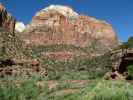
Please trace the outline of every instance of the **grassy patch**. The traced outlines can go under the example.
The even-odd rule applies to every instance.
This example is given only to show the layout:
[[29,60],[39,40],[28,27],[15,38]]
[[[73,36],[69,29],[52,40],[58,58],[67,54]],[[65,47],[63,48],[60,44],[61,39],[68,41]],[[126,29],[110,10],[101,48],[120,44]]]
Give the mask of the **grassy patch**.
[[[0,100],[76,100],[74,99],[79,100],[132,100],[133,96],[133,86],[130,84],[124,81],[111,81],[91,80],[87,82],[89,83],[85,85],[81,85],[74,83],[73,83],[66,81],[58,81],[58,85],[54,88],[50,90],[48,86],[47,82],[44,82],[43,87],[37,86],[37,81],[36,79],[33,79],[29,80],[21,80],[21,85],[16,84],[13,80],[5,80],[5,82],[4,83],[0,85]],[[75,91],[76,92],[71,92],[71,91]]]
[[91,92],[90,92],[86,95],[84,100],[132,100],[133,98],[133,93],[132,95],[133,91],[133,86],[130,84],[126,82],[120,81],[101,81],[103,82],[99,82],[96,86],[97,87],[93,88]]

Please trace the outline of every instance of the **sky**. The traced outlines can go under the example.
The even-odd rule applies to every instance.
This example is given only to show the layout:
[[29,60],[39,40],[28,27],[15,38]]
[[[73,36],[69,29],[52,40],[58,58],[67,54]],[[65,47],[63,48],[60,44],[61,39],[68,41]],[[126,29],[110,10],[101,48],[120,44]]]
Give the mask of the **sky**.
[[74,9],[77,13],[94,17],[101,20],[104,20],[112,25],[120,41],[127,41],[130,36],[133,36],[133,0],[0,0],[1,3],[6,7],[7,11],[11,13],[18,21],[22,21],[24,24],[28,24],[31,20],[34,15],[40,10],[52,4],[65,5],[69,6]]

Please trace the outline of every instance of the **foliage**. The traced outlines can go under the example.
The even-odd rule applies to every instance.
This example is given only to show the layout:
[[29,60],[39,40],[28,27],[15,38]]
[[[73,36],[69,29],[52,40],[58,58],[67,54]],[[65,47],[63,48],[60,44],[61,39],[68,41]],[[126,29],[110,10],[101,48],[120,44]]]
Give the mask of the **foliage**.
[[129,37],[128,41],[123,43],[121,46],[123,48],[133,48],[133,37]]
[[[74,99],[79,100],[132,100],[133,96],[133,87],[131,84],[124,81],[109,81],[101,80],[103,81],[97,80],[91,80],[87,83],[89,84],[83,85],[81,86],[63,81],[60,81],[57,87],[53,89],[50,90],[46,82],[45,81],[42,87],[41,85],[41,87],[37,85],[37,80],[35,79],[31,79],[29,80],[22,80],[18,83],[16,85],[16,82],[12,80],[5,80],[4,83],[1,83],[0,88],[0,100],[76,100]],[[68,89],[78,89],[78,91],[71,93],[67,93],[63,92],[63,91]]]
[[[76,100],[81,100],[81,94],[84,94],[82,93],[88,90],[90,90],[95,86],[96,82],[96,81],[89,82],[90,85],[86,84],[87,85],[82,85],[82,86],[70,83],[66,81],[60,81],[58,82],[58,86],[55,88],[50,90],[46,82],[44,82],[43,86],[38,86],[37,83],[38,81],[35,79],[23,80],[19,80],[18,82],[18,79],[16,84],[16,81],[8,78],[7,79],[6,78],[2,84],[1,82],[0,89],[0,100],[73,100],[78,99]],[[78,91],[74,93],[64,93],[63,90],[67,90],[68,89],[77,89],[82,90],[78,92]]]
[[9,81],[10,80],[6,81],[4,85],[2,86],[0,86],[0,100],[41,100],[37,98],[39,98],[39,95],[43,94],[42,93],[46,95],[48,93],[48,89],[46,86],[45,89],[43,88],[40,89],[36,84],[37,81],[35,80],[27,80],[22,82],[20,86],[15,83],[16,82],[11,80]]
[[133,78],[133,65],[131,65],[127,67],[129,76],[132,76]]
[[105,55],[94,58],[93,59],[85,58],[76,57],[72,60],[62,61],[51,59],[43,59],[42,61],[42,65],[47,69],[49,74],[48,73],[48,78],[49,80],[54,79],[54,80],[61,79],[94,79],[103,77],[105,73],[111,69],[111,66],[108,65],[111,65],[111,61],[109,57],[110,56],[109,54],[105,54]]
[[92,91],[91,91],[86,95],[84,100],[132,100],[133,96],[133,86],[131,84],[121,81],[101,81],[103,82],[99,82],[96,86],[96,87],[93,88]]
[[61,44],[53,44],[55,45],[50,45],[42,46],[44,45],[37,46],[33,46],[31,47],[32,53],[32,55],[36,56],[40,56],[40,53],[43,52],[52,52],[65,51],[76,51],[77,50],[81,52],[89,53],[87,49],[85,48],[78,47],[73,45]]

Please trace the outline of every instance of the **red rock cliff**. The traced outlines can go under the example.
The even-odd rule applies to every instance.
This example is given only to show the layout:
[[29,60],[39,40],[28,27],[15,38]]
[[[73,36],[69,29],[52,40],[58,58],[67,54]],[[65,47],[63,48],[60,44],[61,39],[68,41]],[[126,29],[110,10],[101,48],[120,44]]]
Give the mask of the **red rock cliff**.
[[1,3],[0,5],[0,27],[1,27],[7,30],[7,31],[14,32],[15,26],[15,18],[14,18],[8,13],[4,7],[4,5],[3,7]]
[[30,45],[44,45],[63,44],[74,45],[80,47],[90,47],[94,45],[96,46],[96,48],[107,50],[111,49],[113,47],[118,44],[117,36],[116,35],[111,25],[103,21],[98,20],[92,17],[87,16],[79,15],[70,8],[69,7],[53,5],[51,6],[46,8],[38,12],[33,18],[30,24],[28,25],[24,35],[24,39],[27,44]]

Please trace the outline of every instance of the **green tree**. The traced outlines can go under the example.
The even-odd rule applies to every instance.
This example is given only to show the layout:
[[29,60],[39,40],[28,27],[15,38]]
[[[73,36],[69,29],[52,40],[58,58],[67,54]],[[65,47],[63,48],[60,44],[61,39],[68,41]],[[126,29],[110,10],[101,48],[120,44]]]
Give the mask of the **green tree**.
[[128,41],[124,43],[124,44],[126,48],[133,48],[133,36],[129,37]]
[[123,42],[121,46],[120,44],[118,48],[120,49],[123,48],[123,49],[126,48],[133,48],[133,36],[129,37],[129,38],[127,42]]

